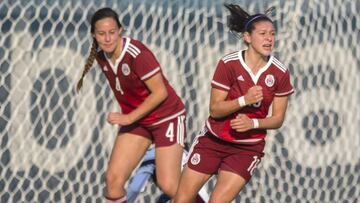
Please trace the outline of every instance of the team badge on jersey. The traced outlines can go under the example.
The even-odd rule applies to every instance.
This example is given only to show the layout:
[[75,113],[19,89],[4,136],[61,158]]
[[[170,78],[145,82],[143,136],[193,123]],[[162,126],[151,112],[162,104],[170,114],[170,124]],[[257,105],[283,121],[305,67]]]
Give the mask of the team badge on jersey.
[[123,65],[122,63],[122,72],[124,76],[128,76],[130,73],[130,68],[128,64],[124,63]]
[[274,76],[269,74],[270,75],[267,75],[265,79],[265,83],[268,87],[272,87],[274,85],[275,81]]
[[192,155],[194,156],[191,157],[191,164],[196,165],[200,162],[200,154],[196,153]]

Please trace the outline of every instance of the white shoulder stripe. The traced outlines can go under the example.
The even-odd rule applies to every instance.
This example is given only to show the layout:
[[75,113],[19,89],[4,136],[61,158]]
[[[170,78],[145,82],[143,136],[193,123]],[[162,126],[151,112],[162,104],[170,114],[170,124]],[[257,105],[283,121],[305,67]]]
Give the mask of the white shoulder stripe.
[[129,46],[130,47],[137,53],[139,54],[141,52],[139,48],[138,48],[134,45],[130,43]]
[[241,59],[237,56],[238,57],[229,58],[225,60],[224,59],[224,63],[226,63],[230,61],[238,60]]
[[137,56],[138,55],[136,55],[128,49],[127,48],[127,52],[134,58]]
[[227,86],[217,82],[213,80],[212,81],[211,83],[215,85],[223,88],[227,90],[230,90],[230,87]]
[[278,60],[274,57],[273,60],[274,65],[280,69],[281,71],[286,72],[287,69],[285,65],[283,64]]
[[138,55],[140,54],[138,53],[137,53],[130,45],[127,50],[134,58]]
[[159,70],[160,72],[160,67],[158,67],[156,68],[143,76],[142,78],[141,76],[141,80],[145,80],[156,74]]
[[232,57],[237,56],[238,56],[238,54],[236,51],[235,53],[229,54],[223,57],[222,59],[225,60]]

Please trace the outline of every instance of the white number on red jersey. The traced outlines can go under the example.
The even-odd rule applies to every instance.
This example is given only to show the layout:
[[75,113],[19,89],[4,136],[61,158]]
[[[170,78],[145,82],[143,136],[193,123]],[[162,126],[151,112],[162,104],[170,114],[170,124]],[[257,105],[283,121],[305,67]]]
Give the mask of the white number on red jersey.
[[121,87],[121,85],[119,79],[116,77],[115,81],[116,79],[116,90],[119,91],[123,96],[124,93]]
[[170,142],[173,142],[174,136],[174,124],[172,121],[169,125],[167,130],[165,136],[170,139]]
[[261,101],[258,102],[251,105],[252,106],[256,108],[260,107],[261,105]]

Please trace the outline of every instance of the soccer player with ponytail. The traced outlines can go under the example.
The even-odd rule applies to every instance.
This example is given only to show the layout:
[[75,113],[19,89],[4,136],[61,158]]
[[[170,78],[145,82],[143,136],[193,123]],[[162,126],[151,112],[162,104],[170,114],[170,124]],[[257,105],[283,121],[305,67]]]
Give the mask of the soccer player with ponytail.
[[106,173],[106,202],[118,203],[126,202],[126,192],[125,185],[133,171],[141,160],[151,144],[155,143],[155,159],[157,183],[161,190],[171,198],[175,195],[180,177],[181,163],[185,138],[185,110],[184,105],[164,76],[160,65],[154,55],[144,44],[134,39],[122,36],[123,30],[118,18],[118,14],[110,8],[102,8],[95,12],[91,20],[91,31],[93,42],[89,57],[77,86],[77,90],[81,90],[84,76],[88,73],[94,62],[96,60],[107,79],[117,101],[121,108],[122,112],[110,112],[107,119],[110,124],[119,125],[120,128],[114,144]]
[[[275,36],[275,31],[272,20],[267,15],[272,9],[268,10],[263,14],[250,15],[239,6],[231,3],[224,6],[231,12],[228,21],[228,26],[233,33],[240,34],[247,45],[247,49],[234,52],[226,55],[219,60],[211,83],[210,110],[210,115],[207,120],[204,128],[195,139],[190,151],[189,159],[180,179],[180,184],[175,199],[175,203],[192,203],[198,191],[209,179],[213,175],[217,174],[217,181],[211,193],[209,202],[214,203],[232,202],[249,180],[264,154],[263,152],[265,144],[266,130],[280,128],[283,123],[288,103],[288,96],[295,91],[290,82],[290,75],[287,67],[270,54],[274,48]],[[272,114],[268,115],[271,104],[272,106]]]

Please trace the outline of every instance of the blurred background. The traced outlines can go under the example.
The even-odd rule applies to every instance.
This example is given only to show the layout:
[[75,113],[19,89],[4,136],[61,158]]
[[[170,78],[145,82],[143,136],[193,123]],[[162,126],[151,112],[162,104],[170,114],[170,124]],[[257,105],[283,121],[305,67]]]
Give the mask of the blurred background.
[[[269,131],[264,158],[254,176],[234,202],[325,202],[359,202],[360,190],[360,84],[359,80],[360,72],[360,0],[334,0],[328,1],[306,0],[291,1],[279,0],[243,0],[233,1],[189,0],[108,0],[104,1],[86,0],[1,0],[0,5],[0,184],[0,202],[103,202],[104,174],[117,129],[106,122],[107,112],[120,110],[105,79],[96,63],[85,78],[83,90],[76,95],[75,86],[80,76],[92,42],[89,22],[92,15],[99,8],[110,7],[117,11],[126,30],[124,35],[141,40],[155,53],[168,79],[186,105],[188,141],[189,145],[207,117],[210,92],[210,82],[218,60],[226,54],[246,47],[226,26],[227,11],[223,3],[237,3],[252,14],[265,11],[269,6],[275,6],[275,11],[271,17],[275,22],[277,43],[273,54],[288,66],[296,92],[291,96],[284,126],[278,130]],[[150,181],[135,202],[156,202],[161,192]],[[215,177],[205,185],[210,193],[215,182]]]

